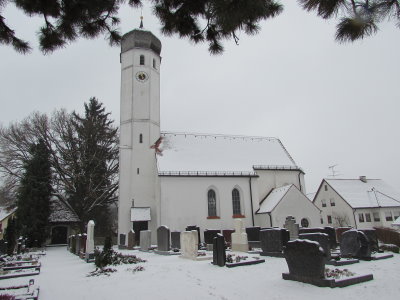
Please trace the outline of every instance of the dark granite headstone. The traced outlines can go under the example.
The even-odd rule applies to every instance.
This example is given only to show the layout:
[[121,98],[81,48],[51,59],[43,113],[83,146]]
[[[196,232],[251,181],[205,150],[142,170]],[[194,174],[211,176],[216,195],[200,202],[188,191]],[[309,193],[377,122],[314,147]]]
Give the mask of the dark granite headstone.
[[135,237],[135,233],[133,229],[128,232],[128,244],[127,249],[132,250],[134,247],[136,243]]
[[303,233],[299,235],[299,238],[308,240],[318,242],[324,251],[326,259],[326,260],[330,260],[331,258],[330,244],[330,240],[328,234],[316,232],[317,233]]
[[248,237],[248,241],[260,241],[260,232],[261,228],[258,226],[256,227],[248,227],[246,228],[246,232]]
[[168,227],[163,225],[164,226],[160,226],[157,230],[157,247],[158,251],[169,251],[170,249],[170,231]]
[[119,237],[119,247],[125,247],[126,245],[126,235],[124,234],[120,234]]
[[172,233],[171,231],[171,248],[174,249],[180,249],[181,247],[180,242],[180,238],[181,232],[177,231],[173,231]]
[[285,229],[277,228],[271,228],[269,229],[264,229],[260,231],[261,247],[262,251],[260,255],[267,256],[282,256],[283,247],[285,246],[289,239],[290,235],[289,231]]
[[300,228],[299,230],[299,234],[312,233],[323,233],[328,235],[329,236],[329,240],[330,248],[333,249],[337,247],[336,234],[336,232],[334,228],[332,227],[323,227],[325,228],[319,227],[315,227],[317,228]]
[[75,254],[76,244],[76,235],[72,235],[71,237],[71,241],[70,252]]
[[367,237],[370,245],[371,251],[376,252],[379,250],[377,234],[375,229],[363,229],[359,231],[362,231]]
[[81,246],[80,245],[81,239],[81,235],[79,234],[77,235],[76,236],[76,243],[75,254],[78,255],[79,255]]
[[196,225],[189,225],[191,226],[187,226],[185,230],[186,231],[188,231],[197,230],[198,234],[198,242],[200,246],[201,242],[200,229],[201,228]]
[[363,232],[352,229],[354,230],[349,230],[341,234],[341,239],[340,248],[341,256],[347,258],[355,258],[367,260],[371,260],[371,250],[368,238]]
[[80,254],[85,254],[86,252],[86,246],[87,234],[83,234],[81,235],[80,250]]
[[226,230],[222,230],[222,233],[224,237],[225,241],[226,242],[228,247],[232,246],[231,245],[231,234],[235,232],[235,230],[228,229]]
[[289,241],[284,248],[284,256],[286,260],[289,270],[290,275],[293,275],[300,278],[315,279],[323,279],[325,276],[324,272],[325,270],[325,255],[318,243],[306,240],[295,240],[293,241]]
[[204,232],[204,242],[207,244],[213,244],[214,240],[214,239],[217,235],[221,233],[221,230],[210,230],[206,229]]
[[213,264],[221,267],[225,266],[226,260],[225,245],[225,241],[223,236],[221,235],[223,234],[218,233],[216,237],[214,237],[213,242]]

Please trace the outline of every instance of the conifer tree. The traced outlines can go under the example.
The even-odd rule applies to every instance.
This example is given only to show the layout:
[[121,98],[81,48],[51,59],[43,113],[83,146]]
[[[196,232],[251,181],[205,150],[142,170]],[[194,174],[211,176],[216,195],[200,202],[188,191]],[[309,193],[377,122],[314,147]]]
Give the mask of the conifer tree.
[[71,146],[75,151],[68,151],[68,157],[70,170],[73,175],[70,177],[71,183],[66,190],[68,202],[82,220],[82,231],[84,225],[91,219],[96,220],[96,233],[109,233],[110,227],[109,206],[116,201],[116,197],[115,193],[118,187],[116,179],[118,164],[118,150],[117,129],[113,127],[112,122],[101,103],[95,98],[90,98],[89,103],[85,103],[85,113],[83,117],[76,113],[72,114],[72,125],[76,134],[71,139]]
[[49,156],[49,152],[43,140],[41,138],[38,143],[31,146],[30,151],[31,157],[26,160],[23,167],[25,171],[21,180],[17,196],[17,223],[21,235],[27,238],[27,247],[39,247],[43,245],[46,239],[48,220],[50,213],[50,199],[52,191],[52,177],[50,160]]

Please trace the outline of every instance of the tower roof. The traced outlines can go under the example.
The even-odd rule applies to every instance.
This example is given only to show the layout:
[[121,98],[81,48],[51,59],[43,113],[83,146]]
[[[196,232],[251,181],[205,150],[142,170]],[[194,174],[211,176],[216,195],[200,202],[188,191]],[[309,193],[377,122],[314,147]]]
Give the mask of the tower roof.
[[144,30],[140,29],[135,29],[123,35],[121,43],[121,53],[128,51],[134,48],[139,48],[148,49],[152,50],[160,56],[162,46],[160,41],[154,34],[149,31]]

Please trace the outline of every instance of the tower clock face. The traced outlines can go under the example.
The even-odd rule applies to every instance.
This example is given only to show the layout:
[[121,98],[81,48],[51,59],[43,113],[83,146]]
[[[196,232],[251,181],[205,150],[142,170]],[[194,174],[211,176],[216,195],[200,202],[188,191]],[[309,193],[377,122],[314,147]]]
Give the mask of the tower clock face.
[[148,75],[146,72],[140,71],[138,72],[137,72],[135,76],[136,78],[139,82],[143,82],[147,81],[149,76]]

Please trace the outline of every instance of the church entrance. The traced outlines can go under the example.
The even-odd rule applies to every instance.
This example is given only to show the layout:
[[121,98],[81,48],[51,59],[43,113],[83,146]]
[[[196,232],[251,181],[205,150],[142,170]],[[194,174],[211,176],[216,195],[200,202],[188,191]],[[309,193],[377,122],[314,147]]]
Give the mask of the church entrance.
[[143,230],[148,230],[148,221],[134,221],[133,223],[133,227],[132,227],[135,233],[135,239],[136,245],[139,245],[140,239],[140,231]]
[[55,226],[57,227],[53,227],[51,231],[51,244],[67,244],[67,234],[68,228],[65,226]]

